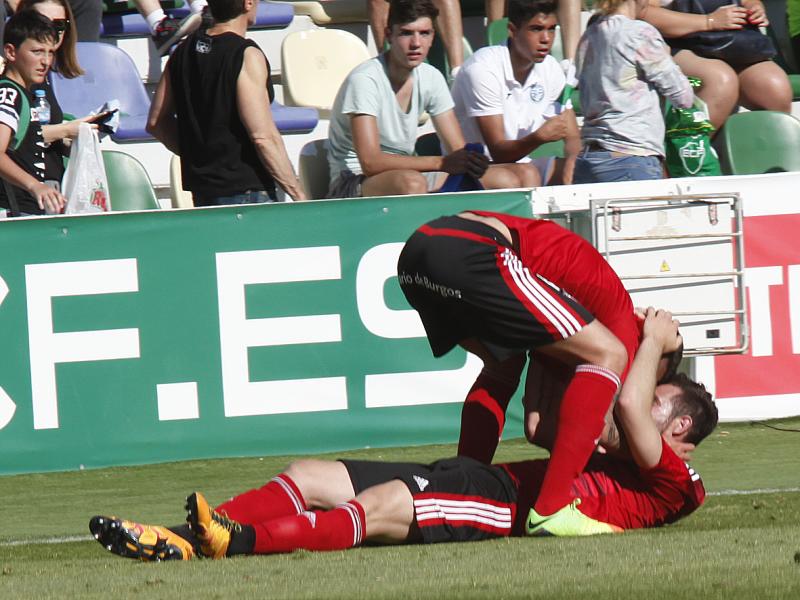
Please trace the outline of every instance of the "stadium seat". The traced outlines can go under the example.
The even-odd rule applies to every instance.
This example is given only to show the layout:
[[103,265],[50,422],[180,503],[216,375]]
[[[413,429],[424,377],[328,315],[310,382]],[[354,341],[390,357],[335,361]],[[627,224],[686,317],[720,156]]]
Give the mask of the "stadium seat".
[[737,113],[728,118],[715,140],[714,144],[719,156],[723,174],[732,175],[757,174],[790,171],[800,171],[800,120],[785,113],[770,111],[753,111]]
[[180,157],[176,155],[173,155],[170,162],[170,195],[172,208],[191,208],[194,206],[192,193],[184,190],[182,184],[182,179]]
[[788,76],[792,88],[793,96],[793,101],[800,101],[800,74],[789,74]]
[[370,58],[367,46],[356,36],[348,32],[334,29],[319,29],[290,33],[282,42],[281,52],[284,101],[288,104],[296,106],[313,107],[329,113],[342,82],[354,67]]
[[274,120],[279,131],[283,134],[299,134],[311,132],[316,126],[319,120],[319,115],[317,110],[313,108],[301,107],[287,107],[276,101],[272,101],[271,108]]
[[329,166],[327,157],[328,145],[328,139],[320,139],[309,142],[302,147],[299,157],[298,166],[298,176],[303,187],[308,196],[313,199],[322,199],[327,197],[329,185]]
[[503,43],[508,37],[508,20],[507,16],[489,23],[486,30],[487,40],[487,45],[497,45]]
[[150,180],[142,164],[135,158],[123,152],[107,150],[102,151],[108,184],[112,211],[126,211],[159,209],[160,205],[157,200]]
[[418,138],[415,144],[415,154],[418,156],[441,156],[442,154],[441,142],[438,136],[434,131],[423,135]]
[[297,0],[299,1],[277,2],[279,4],[285,4],[292,7],[296,15],[308,16],[316,25],[323,26],[338,23],[367,23],[367,2],[363,0]]
[[[150,35],[150,29],[142,15],[136,11],[134,3],[127,3],[133,6],[133,11],[123,10],[104,13],[101,23],[100,37],[146,37]],[[257,9],[256,21],[254,25],[250,26],[251,29],[281,29],[289,26],[294,16],[294,9],[290,4],[274,2],[260,2]],[[173,2],[161,2],[162,7],[168,15],[180,19],[188,16],[190,9],[180,0]]]
[[[445,48],[440,35],[435,36],[427,58],[427,62],[435,67],[444,74],[448,82],[451,82],[450,73],[450,67]],[[472,47],[466,38],[462,38],[464,60],[470,57],[473,53]]]
[[548,142],[541,145],[532,152],[529,156],[533,158],[555,157],[562,158],[564,157],[564,140],[557,140],[559,141]]
[[52,78],[53,90],[64,112],[80,117],[88,114],[110,99],[117,99],[120,103],[120,127],[112,137],[116,142],[137,141],[145,141],[154,139],[145,130],[147,117],[150,106],[150,99],[131,58],[122,50],[110,44],[86,42],[78,42],[77,47],[78,61],[85,72],[82,76],[71,79],[64,78],[56,73]]

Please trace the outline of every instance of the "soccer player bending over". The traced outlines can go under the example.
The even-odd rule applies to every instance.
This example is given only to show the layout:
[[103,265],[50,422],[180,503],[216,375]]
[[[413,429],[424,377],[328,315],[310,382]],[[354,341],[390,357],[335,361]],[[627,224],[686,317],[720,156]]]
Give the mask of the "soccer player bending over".
[[[240,554],[268,554],[297,550],[340,550],[357,546],[366,541],[379,544],[472,541],[515,535],[561,534],[538,530],[530,519],[531,505],[542,484],[548,460],[533,460],[489,466],[468,457],[455,457],[427,465],[346,460],[330,461],[308,459],[296,461],[261,488],[250,490],[212,509],[198,491],[187,498],[187,525],[166,528],[103,516],[92,517],[89,529],[102,545],[117,555],[149,561],[193,558],[196,554],[217,559]],[[656,372],[661,355],[679,343],[677,324],[668,312],[648,309],[641,343],[615,409],[624,437],[621,454],[595,454],[584,472],[573,479],[569,488],[584,515],[581,531],[570,533],[586,535],[669,524],[691,513],[704,501],[705,492],[700,478],[672,449],[697,444],[717,425],[717,410],[705,388],[682,375],[656,386]]]

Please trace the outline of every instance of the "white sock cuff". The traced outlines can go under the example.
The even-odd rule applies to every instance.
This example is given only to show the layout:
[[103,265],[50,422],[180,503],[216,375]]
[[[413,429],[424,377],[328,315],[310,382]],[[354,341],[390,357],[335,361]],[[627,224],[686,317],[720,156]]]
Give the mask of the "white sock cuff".
[[159,8],[145,16],[145,19],[150,29],[151,33],[155,32],[156,25],[166,17],[166,15],[163,9]]
[[585,364],[577,366],[576,370],[576,374],[582,372],[604,377],[611,381],[615,386],[616,390],[619,390],[621,384],[620,377],[612,370],[601,366],[590,364]]

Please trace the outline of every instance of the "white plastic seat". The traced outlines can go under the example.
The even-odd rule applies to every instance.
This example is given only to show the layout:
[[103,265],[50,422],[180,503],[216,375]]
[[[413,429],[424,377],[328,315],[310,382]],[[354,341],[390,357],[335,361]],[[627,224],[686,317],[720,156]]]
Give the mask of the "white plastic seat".
[[193,197],[191,193],[183,189],[182,184],[181,165],[179,156],[173,155],[170,162],[170,195],[172,208],[194,208]]
[[358,37],[345,31],[330,29],[321,29],[295,32],[283,39],[281,54],[282,60],[282,79],[284,95],[284,103],[288,105],[316,108],[324,114],[329,114],[338,91],[345,78],[354,67],[370,58],[366,45]]
[[329,167],[327,155],[328,149],[328,139],[319,139],[306,143],[301,150],[298,162],[298,176],[303,187],[309,197],[313,199],[322,199],[327,197],[329,185]]

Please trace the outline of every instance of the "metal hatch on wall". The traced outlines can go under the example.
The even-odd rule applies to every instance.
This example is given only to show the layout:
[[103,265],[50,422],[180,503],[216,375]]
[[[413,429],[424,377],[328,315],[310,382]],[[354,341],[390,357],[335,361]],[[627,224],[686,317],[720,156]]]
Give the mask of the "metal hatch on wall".
[[588,239],[611,264],[631,295],[634,306],[667,308],[680,320],[686,355],[707,355],[745,352],[749,343],[749,327],[743,278],[744,264],[741,199],[735,193],[613,199],[592,199],[588,210],[545,215]]

